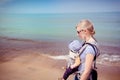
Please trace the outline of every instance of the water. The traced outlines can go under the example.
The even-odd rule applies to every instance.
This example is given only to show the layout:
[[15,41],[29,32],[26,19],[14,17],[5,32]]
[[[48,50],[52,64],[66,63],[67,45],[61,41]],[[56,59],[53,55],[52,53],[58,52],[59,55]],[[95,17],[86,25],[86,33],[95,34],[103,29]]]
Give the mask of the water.
[[[74,39],[78,39],[75,28],[76,24],[82,19],[87,19],[91,20],[94,24],[95,30],[96,30],[96,34],[95,36],[99,42],[101,44],[105,46],[111,46],[117,48],[115,47],[119,48],[115,50],[108,49],[107,53],[106,50],[103,50],[109,59],[108,60],[112,57],[113,60],[117,60],[120,61],[119,59],[120,39],[120,35],[119,37],[120,31],[120,12],[102,12],[100,13],[74,13],[68,14],[70,13],[62,14],[0,14],[0,36],[2,36],[23,39],[28,39],[40,41],[65,41],[70,41]],[[102,56],[100,57],[104,57],[104,55]],[[100,60],[105,59],[103,58]],[[106,56],[105,57],[106,59]]]
[[82,19],[90,19],[94,24],[96,31],[96,36],[98,39],[99,40],[104,43],[115,46],[120,46],[118,43],[120,42],[120,36],[118,36],[120,32],[120,26],[119,28],[120,22],[120,17],[119,19],[120,13],[118,12],[111,12],[107,13],[86,13],[62,14],[1,14],[0,17],[0,34],[1,36],[5,36],[19,38],[25,38],[37,40],[66,40],[78,38],[77,37],[75,29],[76,24]]
[[75,27],[78,22],[82,19],[90,19],[94,24],[95,29],[96,31],[96,35],[95,35],[100,42],[105,45],[116,46],[120,46],[120,35],[119,37],[120,29],[120,20],[119,15],[120,17],[120,12],[110,12],[108,13],[86,13],[62,14],[1,14],[0,17],[0,36],[6,36],[16,38],[24,38],[36,40],[61,40],[65,41],[74,39],[78,39],[76,34]]

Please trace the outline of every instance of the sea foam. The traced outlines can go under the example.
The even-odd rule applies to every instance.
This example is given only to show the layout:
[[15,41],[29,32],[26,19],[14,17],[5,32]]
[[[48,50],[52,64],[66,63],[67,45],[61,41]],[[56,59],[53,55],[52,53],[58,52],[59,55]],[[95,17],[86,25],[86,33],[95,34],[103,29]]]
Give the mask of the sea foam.
[[68,55],[60,55],[58,56],[49,56],[50,58],[60,60],[66,60],[68,57]]
[[[111,63],[115,62],[117,62],[115,63],[120,62],[120,55],[113,55],[105,54],[101,54],[98,58],[97,63],[100,64],[104,64],[106,62],[110,62]],[[57,56],[49,56],[50,58],[60,60],[66,60],[68,57],[68,55],[59,55]]]
[[98,59],[99,59],[99,62],[97,63],[103,64],[101,63],[110,62],[111,63],[116,62],[120,62],[120,55],[111,55],[107,54],[103,54],[101,55],[100,55]]

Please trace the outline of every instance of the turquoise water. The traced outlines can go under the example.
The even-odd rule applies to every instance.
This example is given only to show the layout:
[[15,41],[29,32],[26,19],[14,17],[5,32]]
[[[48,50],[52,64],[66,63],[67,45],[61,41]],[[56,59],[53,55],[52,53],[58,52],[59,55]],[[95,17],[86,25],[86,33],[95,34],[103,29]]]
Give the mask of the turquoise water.
[[94,25],[96,32],[96,36],[98,40],[99,41],[103,44],[109,45],[120,46],[120,35],[119,37],[120,31],[120,12],[108,12],[106,13],[84,13],[62,14],[0,14],[0,36],[4,36],[16,38],[21,38],[37,40],[57,40],[66,41],[74,39],[78,39],[76,34],[75,27],[78,22],[82,19],[90,19],[94,24]]

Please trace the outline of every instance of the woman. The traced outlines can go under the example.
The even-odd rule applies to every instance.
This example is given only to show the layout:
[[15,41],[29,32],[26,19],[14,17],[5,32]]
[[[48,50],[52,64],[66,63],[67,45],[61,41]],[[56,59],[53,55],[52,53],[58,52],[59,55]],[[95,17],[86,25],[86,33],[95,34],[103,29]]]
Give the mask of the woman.
[[[71,66],[71,68],[73,68],[78,65],[79,65],[79,68],[78,68],[80,75],[80,79],[77,79],[77,77],[75,77],[75,80],[92,80],[90,79],[91,75],[91,72],[94,67],[95,67],[94,64],[94,60],[97,55],[98,57],[98,50],[97,46],[98,46],[97,42],[93,35],[95,34],[95,31],[92,23],[88,20],[82,20],[81,22],[80,20],[80,24],[79,22],[76,27],[77,33],[79,38],[83,40],[85,44],[88,43],[92,44],[93,45],[94,45],[94,47],[90,45],[87,45],[86,47],[79,57],[80,58],[76,58],[76,64]],[[96,80],[95,78],[94,80]]]

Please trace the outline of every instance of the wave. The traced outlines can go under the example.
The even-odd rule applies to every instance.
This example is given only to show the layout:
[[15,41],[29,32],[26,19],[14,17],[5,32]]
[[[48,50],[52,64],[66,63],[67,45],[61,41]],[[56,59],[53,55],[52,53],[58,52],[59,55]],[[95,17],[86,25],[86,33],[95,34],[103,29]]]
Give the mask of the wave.
[[[96,62],[99,64],[105,64],[106,62],[109,63],[115,63],[113,62],[117,63],[120,63],[120,55],[113,55],[105,54],[101,54],[98,58]],[[59,55],[57,56],[49,56],[50,58],[60,60],[66,60],[68,57],[68,55]]]
[[113,55],[105,54],[101,54],[98,59],[98,62],[96,63],[102,64],[106,62],[115,63],[113,62],[118,63],[120,62],[120,55]]
[[58,56],[49,56],[50,58],[60,60],[66,60],[68,57],[68,55],[60,55]]

